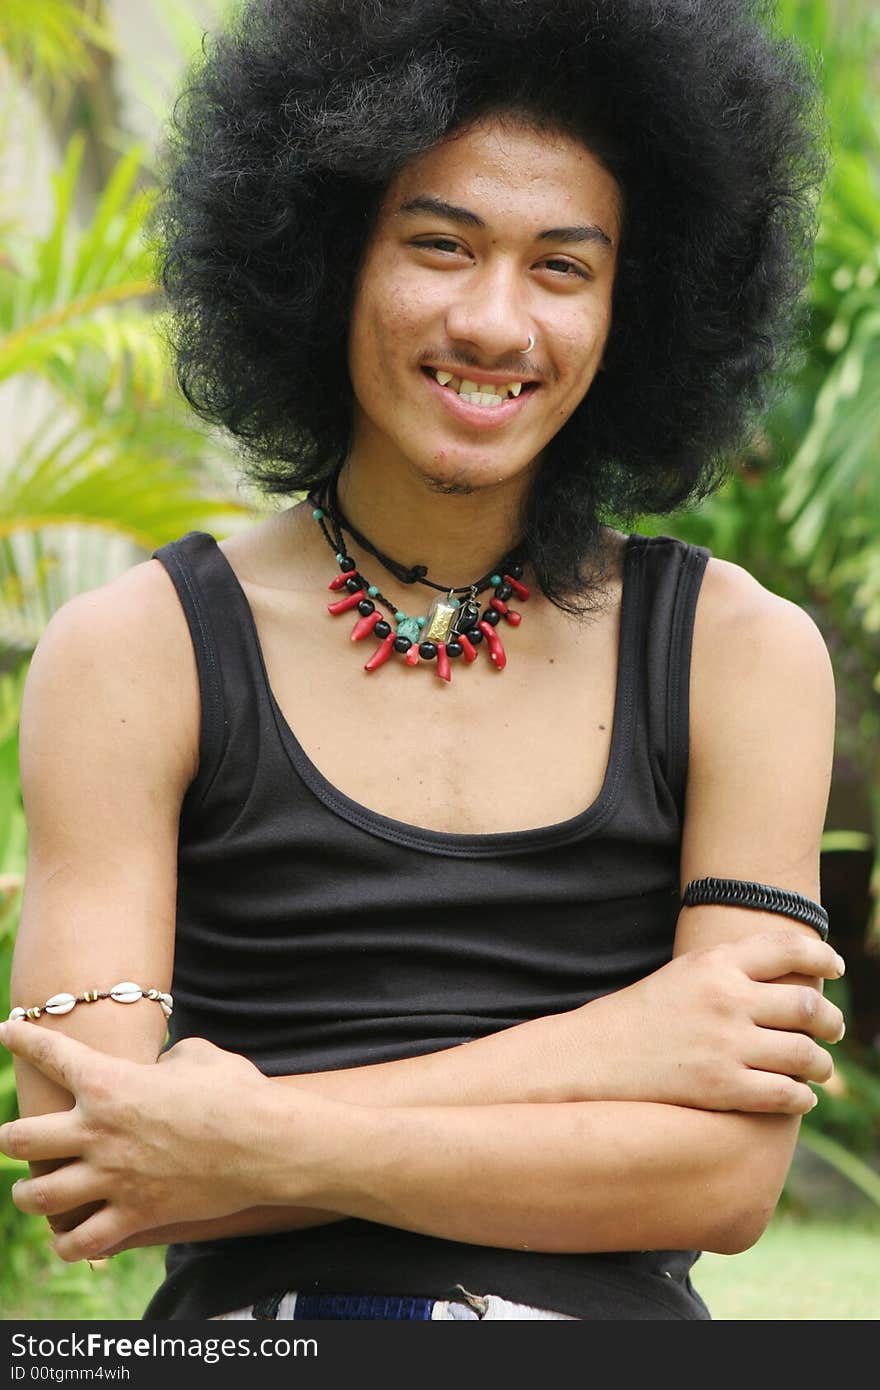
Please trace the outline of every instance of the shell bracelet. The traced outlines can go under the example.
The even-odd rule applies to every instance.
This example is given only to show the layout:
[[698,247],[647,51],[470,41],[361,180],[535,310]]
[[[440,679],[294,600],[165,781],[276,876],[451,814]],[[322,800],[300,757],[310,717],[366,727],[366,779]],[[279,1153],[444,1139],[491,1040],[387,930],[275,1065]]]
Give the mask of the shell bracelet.
[[159,1003],[166,1018],[171,1016],[173,1009],[173,999],[171,994],[154,988],[146,989],[131,981],[123,981],[113,986],[109,991],[89,990],[77,996],[67,993],[58,993],[49,998],[45,1004],[28,1008],[14,1007],[9,1014],[7,1021],[36,1020],[44,1013],[51,1015],[63,1015],[68,1013],[79,1003],[93,1003],[100,999],[112,998],[117,1003],[130,1004],[145,998]]

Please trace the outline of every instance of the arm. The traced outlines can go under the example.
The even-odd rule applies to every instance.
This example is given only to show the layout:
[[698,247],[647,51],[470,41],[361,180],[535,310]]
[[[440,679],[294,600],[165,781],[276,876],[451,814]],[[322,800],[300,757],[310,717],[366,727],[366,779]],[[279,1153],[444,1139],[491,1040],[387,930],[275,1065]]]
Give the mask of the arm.
[[[739,610],[725,589],[722,604],[710,597],[695,633],[692,760],[681,881],[708,873],[765,878],[816,895],[818,844],[827,796],[833,721],[833,689],[825,650],[813,625],[800,611],[764,592],[739,570],[733,582],[746,590]],[[352,1215],[383,1211],[389,1223],[430,1230],[437,1149],[451,1161],[450,1140],[462,1130],[464,1167],[482,1148],[481,1133],[492,1152],[521,1136],[525,1155],[534,1154],[533,1135],[541,1133],[540,1157],[546,1162],[548,1144],[557,1143],[559,1162],[575,1164],[567,1179],[556,1174],[563,1193],[581,1184],[597,1193],[619,1249],[633,1212],[632,1180],[643,1188],[658,1143],[685,1144],[704,1177],[714,1219],[695,1243],[712,1249],[752,1240],[775,1206],[796,1136],[796,1122],[773,1115],[695,1115],[688,1108],[660,1107],[560,1107],[477,1106],[468,1117],[453,1109],[384,1107],[377,1121],[387,1120],[393,1171],[383,1170],[384,1191],[362,1194],[337,1174],[332,1190]],[[778,1029],[800,1025],[807,1034],[813,1029],[808,1005],[819,998],[812,990],[769,984],[774,972],[751,978],[740,970],[721,991],[721,1011],[729,1032],[749,1018],[752,1054],[745,1064],[770,1082],[757,1109],[801,1111],[805,1106],[791,1101],[801,1088],[778,1064]],[[774,940],[824,950],[810,929],[784,928],[779,919],[751,912],[702,907],[683,914],[676,946],[686,981],[700,980],[708,962],[724,973],[736,949],[713,945],[724,937],[770,929]],[[653,1242],[672,1247],[681,1240],[682,1222],[694,1222],[694,1172],[680,1151],[670,1172],[660,1168],[666,1196],[649,1186],[654,1219],[666,1224]],[[609,1146],[626,1154],[628,1183],[607,1186],[608,1153],[583,1152],[579,1143],[596,1123]],[[363,1105],[324,1112],[328,1134],[339,1124],[363,1124]],[[508,1195],[512,1172],[502,1154],[486,1178]],[[571,1241],[570,1222],[548,1234],[547,1213],[538,1211],[539,1240]],[[655,1013],[639,1036],[668,1035],[673,1018]],[[821,954],[801,964],[810,979],[837,971]],[[292,1165],[287,1197],[313,1206],[315,1190],[296,1186]],[[301,1116],[302,1091],[277,1087],[293,1114]],[[110,1225],[81,1231],[63,1248],[71,1253]],[[795,1038],[801,1057],[796,1074],[813,1064],[809,1038]],[[279,1191],[265,1172],[262,1202],[280,1203]],[[363,1136],[359,1133],[341,1147],[361,1160]],[[473,1213],[459,1208],[459,1219],[480,1221],[485,1202],[477,1201]],[[718,1048],[704,1045],[700,1058],[711,1073]],[[515,1151],[507,1157],[519,1179],[529,1171]],[[636,1134],[648,1136],[642,1157],[630,1126],[644,1112]],[[497,1240],[497,1225],[490,1224],[475,1240]],[[622,1133],[600,1115],[607,1110],[621,1117]],[[590,1231],[602,1224],[592,1207],[584,1217]],[[402,1174],[416,1170],[419,1181],[401,1190]],[[796,1021],[779,1022],[779,1012],[795,1007]],[[40,1199],[63,1201],[63,1185]],[[741,750],[734,768],[727,749]],[[636,1244],[645,1245],[644,1220]],[[616,1042],[611,1024],[605,1046]],[[568,1195],[561,1211],[571,1211]]]
[[[11,1002],[29,1007],[60,991],[77,994],[128,979],[167,991],[172,977],[178,823],[183,796],[198,767],[199,683],[188,630],[170,581],[157,561],[133,567],[114,583],[70,601],[53,617],[37,648],[28,673],[22,711],[20,749],[21,778],[28,828],[28,863],[11,979]],[[157,1004],[143,1002],[126,1007],[105,999],[25,1026],[67,1035],[114,1057],[154,1064],[167,1035],[164,1015]],[[20,1115],[35,1116],[72,1107],[72,1094],[24,1060],[16,1059]],[[83,1211],[57,1215],[55,1229],[63,1229],[83,1218]],[[32,1162],[33,1175],[49,1172],[63,1160]],[[312,1224],[320,1218],[312,1211],[302,1218]]]

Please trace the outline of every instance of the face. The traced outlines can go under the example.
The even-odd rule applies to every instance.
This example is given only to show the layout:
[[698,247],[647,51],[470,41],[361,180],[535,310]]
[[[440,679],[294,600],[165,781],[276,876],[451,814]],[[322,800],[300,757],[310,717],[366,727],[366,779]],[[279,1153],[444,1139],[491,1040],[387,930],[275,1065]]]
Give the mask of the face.
[[[388,188],[359,273],[349,337],[349,367],[356,401],[352,457],[417,470],[436,490],[469,492],[529,476],[545,447],[581,402],[600,366],[611,318],[611,301],[619,233],[619,190],[615,180],[590,152],[575,139],[492,118],[467,129],[409,164]],[[536,346],[524,354],[531,335]]]

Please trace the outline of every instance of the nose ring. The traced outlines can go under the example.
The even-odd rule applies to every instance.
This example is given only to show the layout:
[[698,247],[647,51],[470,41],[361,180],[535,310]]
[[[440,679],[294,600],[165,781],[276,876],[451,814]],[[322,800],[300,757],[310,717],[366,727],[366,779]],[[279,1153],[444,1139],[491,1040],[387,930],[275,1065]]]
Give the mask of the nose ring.
[[530,353],[534,347],[536,341],[533,335],[530,334],[527,347],[521,350],[524,355]]

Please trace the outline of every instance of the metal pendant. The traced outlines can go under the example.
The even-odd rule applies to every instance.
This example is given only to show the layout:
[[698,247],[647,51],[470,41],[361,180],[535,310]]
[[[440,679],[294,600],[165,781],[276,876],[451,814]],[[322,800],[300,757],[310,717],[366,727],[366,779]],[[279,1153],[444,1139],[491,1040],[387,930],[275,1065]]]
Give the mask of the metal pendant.
[[461,605],[451,603],[451,596],[445,599],[439,598],[434,601],[428,613],[425,625],[421,633],[421,642],[446,643],[454,627]]

